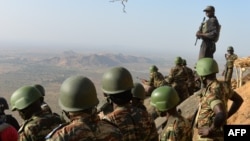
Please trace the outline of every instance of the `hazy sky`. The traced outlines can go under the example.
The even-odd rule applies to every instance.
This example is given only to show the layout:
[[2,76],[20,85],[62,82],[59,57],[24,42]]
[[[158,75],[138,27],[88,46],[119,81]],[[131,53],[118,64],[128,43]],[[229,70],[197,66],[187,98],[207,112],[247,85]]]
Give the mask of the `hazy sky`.
[[249,56],[250,34],[250,1],[246,0],[128,0],[126,4],[126,13],[123,12],[123,7],[120,2],[110,2],[110,0],[0,0],[0,48],[8,47],[31,48],[45,47],[74,49],[78,48],[88,51],[94,48],[103,51],[133,53],[143,53],[156,56],[181,55],[188,53],[185,57],[189,56],[198,57],[199,47],[201,42],[200,39],[195,47],[194,44],[196,39],[195,34],[205,14],[202,10],[208,5],[213,5],[216,9],[215,14],[222,26],[220,39],[217,44],[217,48],[216,57],[224,55],[228,46],[231,45],[235,48],[235,53],[242,57]]

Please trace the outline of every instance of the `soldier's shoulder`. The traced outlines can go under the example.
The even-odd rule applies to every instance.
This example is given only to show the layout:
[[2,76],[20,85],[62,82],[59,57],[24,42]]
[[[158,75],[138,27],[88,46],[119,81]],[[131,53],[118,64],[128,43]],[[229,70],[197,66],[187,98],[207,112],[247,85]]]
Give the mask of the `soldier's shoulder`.
[[26,127],[31,125],[31,122],[34,120],[31,118],[29,119],[24,121],[20,127],[18,131],[18,133],[19,133],[23,132]]

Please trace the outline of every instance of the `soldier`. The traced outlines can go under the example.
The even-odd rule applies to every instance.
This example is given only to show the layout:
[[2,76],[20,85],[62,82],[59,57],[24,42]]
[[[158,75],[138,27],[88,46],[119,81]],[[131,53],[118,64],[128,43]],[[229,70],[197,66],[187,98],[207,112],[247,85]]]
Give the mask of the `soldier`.
[[0,120],[13,126],[16,130],[17,131],[19,130],[20,126],[18,122],[15,117],[14,117],[11,115],[7,115],[5,114],[5,110],[9,109],[9,106],[5,98],[1,97],[0,98]]
[[165,117],[166,117],[166,121],[164,124],[163,129],[160,135],[160,141],[167,141],[171,140],[172,141],[191,141],[192,137],[192,130],[190,122],[187,119],[180,115],[176,108],[179,103],[179,97],[177,93],[174,88],[168,86],[164,86],[158,88],[154,90],[151,96],[151,100],[150,104],[156,108],[160,116]]
[[231,46],[229,46],[227,50],[228,53],[226,54],[225,55],[226,62],[225,69],[222,74],[224,77],[224,81],[231,85],[231,80],[233,72],[234,62],[238,57],[235,53],[234,55],[234,48]]
[[199,40],[201,37],[202,41],[201,46],[200,45],[199,59],[204,57],[208,57],[213,58],[213,54],[215,53],[216,49],[216,44],[214,44],[218,41],[220,32],[220,25],[216,16],[215,15],[215,8],[212,6],[208,6],[203,10],[208,18],[208,20],[204,22],[206,23],[202,23],[201,27],[200,29],[202,30],[197,31],[196,36]]
[[134,87],[132,89],[132,96],[133,94],[132,102],[131,102],[133,106],[140,108],[144,110],[147,110],[144,104],[145,94],[145,90],[142,84],[140,83],[134,83]]
[[19,114],[24,121],[18,132],[19,134],[19,141],[44,141],[46,136],[51,130],[57,126],[62,123],[60,117],[52,114],[43,112],[41,108],[41,100],[42,96],[41,94],[35,87],[31,86],[22,86],[14,92],[11,96],[10,100],[12,108],[12,111],[18,111]]
[[184,101],[185,99],[189,97],[188,89],[187,86],[186,82],[188,79],[188,75],[186,71],[184,69],[182,65],[183,62],[181,57],[176,57],[175,62],[175,66],[171,68],[170,72],[167,78],[166,79],[167,83],[171,84],[172,87],[176,90],[178,94],[180,99],[180,103]]
[[34,87],[37,88],[42,95],[41,102],[41,104],[42,102],[41,107],[44,112],[52,113],[52,111],[48,104],[44,101],[45,91],[44,87],[43,86],[39,84],[35,84]]
[[[223,131],[223,127],[226,123],[227,118],[234,114],[238,110],[244,100],[235,92],[229,92],[230,87],[226,87],[225,83],[220,83],[216,78],[216,74],[219,71],[217,62],[211,58],[203,58],[198,61],[196,66],[196,70],[198,74],[201,78],[202,82],[205,87],[202,91],[200,97],[200,102],[198,111],[196,116],[193,140],[215,140],[222,141],[224,140]],[[227,102],[229,99],[234,102],[227,113]]]
[[106,121],[102,120],[98,117],[96,107],[99,102],[97,96],[96,89],[92,81],[86,77],[82,76],[71,76],[64,81],[61,86],[60,90],[59,101],[59,105],[65,114],[70,120],[70,122],[63,124],[56,128],[46,137],[47,141],[85,141],[89,140],[108,141],[108,140],[113,141],[120,141],[122,137],[120,131],[117,127],[110,123]]
[[150,72],[150,77],[149,81],[147,80],[142,79],[142,83],[145,85],[147,85],[151,87],[151,90],[150,88],[148,93],[146,90],[146,94],[148,95],[152,94],[151,93],[154,89],[167,84],[163,75],[159,72],[157,67],[154,65],[153,65],[149,68]]
[[122,140],[129,141],[158,141],[158,135],[155,124],[152,118],[147,111],[141,109],[136,107],[132,106],[130,102],[132,98],[131,90],[134,86],[131,74],[126,68],[122,67],[114,67],[109,70],[103,74],[102,81],[102,91],[110,98],[113,103],[114,111],[101,118],[108,120],[118,126],[121,131],[123,135]]
[[187,84],[189,95],[192,95],[195,91],[195,78],[194,71],[190,68],[188,67],[185,59],[183,59],[183,67],[186,72],[187,72],[188,76],[188,80],[187,81],[186,80]]

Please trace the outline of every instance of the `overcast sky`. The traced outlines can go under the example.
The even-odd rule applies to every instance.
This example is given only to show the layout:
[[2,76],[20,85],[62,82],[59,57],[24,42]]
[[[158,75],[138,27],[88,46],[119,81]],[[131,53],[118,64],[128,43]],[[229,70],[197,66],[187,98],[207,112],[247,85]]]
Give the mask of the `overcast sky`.
[[42,47],[46,48],[77,49],[88,51],[94,48],[100,51],[127,53],[138,53],[157,56],[180,55],[198,57],[199,47],[201,42],[200,39],[195,47],[194,44],[196,39],[195,34],[205,14],[202,10],[208,5],[213,5],[216,9],[215,14],[222,26],[220,39],[217,44],[217,48],[216,57],[224,55],[228,46],[231,45],[235,48],[235,53],[242,57],[249,56],[250,34],[250,1],[246,0],[128,0],[126,4],[126,13],[123,12],[123,5],[119,2],[110,2],[110,0],[0,0],[0,48],[8,47],[31,48],[37,48]]

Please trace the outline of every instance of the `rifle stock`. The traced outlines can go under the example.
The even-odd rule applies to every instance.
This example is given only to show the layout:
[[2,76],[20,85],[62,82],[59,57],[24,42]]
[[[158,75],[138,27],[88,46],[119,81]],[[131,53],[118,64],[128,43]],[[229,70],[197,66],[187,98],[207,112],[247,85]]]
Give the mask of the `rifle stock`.
[[[201,32],[202,31],[202,27],[204,23],[205,19],[205,17],[204,17],[199,28],[198,32]],[[197,37],[194,45],[196,46],[197,42],[197,40],[200,38]]]

